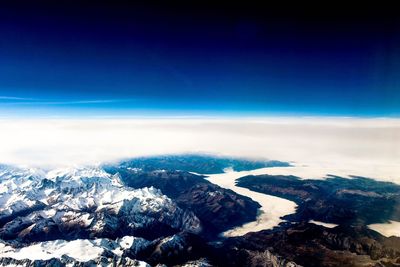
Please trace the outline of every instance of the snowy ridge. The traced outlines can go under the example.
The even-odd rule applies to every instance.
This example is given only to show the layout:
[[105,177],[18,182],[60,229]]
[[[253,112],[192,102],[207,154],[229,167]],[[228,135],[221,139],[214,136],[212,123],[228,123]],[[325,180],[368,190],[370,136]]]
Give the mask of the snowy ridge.
[[53,258],[60,259],[64,256],[70,257],[79,262],[87,262],[91,260],[94,260],[100,257],[105,253],[112,253],[116,256],[121,257],[124,251],[129,250],[134,252],[147,246],[151,243],[144,239],[130,236],[126,236],[115,241],[109,239],[101,238],[92,240],[84,239],[79,239],[71,241],[58,240],[42,242],[21,248],[14,248],[0,241],[0,258],[11,258],[19,260],[29,259],[33,261],[38,260],[48,260]]
[[[6,257],[18,260],[35,257],[41,260],[60,257],[65,255],[79,261],[97,258],[106,250],[120,257],[127,248],[132,251],[138,242],[144,243],[132,235],[147,229],[157,229],[150,234],[162,236],[164,229],[173,229],[177,232],[182,230],[198,234],[201,230],[200,220],[191,212],[183,210],[159,190],[152,187],[148,188],[132,189],[123,186],[118,175],[111,175],[98,167],[90,167],[53,170],[48,172],[31,169],[21,169],[0,165],[0,239],[12,241],[16,240],[25,247],[13,249],[13,245],[6,245],[0,242],[0,258]],[[89,254],[80,254],[79,251],[84,251]]]
[[24,211],[41,207],[44,204],[39,200],[43,197],[39,195],[45,192],[38,193],[35,189],[40,182],[44,174],[42,171],[35,169],[25,169],[4,165],[0,165],[0,225],[2,225],[4,220],[14,214],[18,214]]

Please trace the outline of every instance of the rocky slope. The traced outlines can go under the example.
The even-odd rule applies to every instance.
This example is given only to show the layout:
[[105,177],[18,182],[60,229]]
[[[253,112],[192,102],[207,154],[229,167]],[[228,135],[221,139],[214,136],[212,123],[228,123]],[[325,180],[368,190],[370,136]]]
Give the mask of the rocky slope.
[[250,233],[242,237],[234,238],[225,241],[223,245],[221,255],[228,255],[236,261],[230,266],[259,266],[256,261],[266,262],[269,254],[275,255],[281,255],[277,258],[282,263],[298,264],[304,266],[326,266],[330,267],[349,266],[400,266],[400,238],[386,238],[373,231],[363,227],[339,227],[331,229],[312,224],[305,223],[292,225],[278,231],[263,231],[255,233]]
[[[165,234],[183,230],[191,232],[201,232],[200,220],[191,212],[180,209],[171,199],[164,195],[157,189],[151,187],[134,190],[123,186],[120,182],[118,175],[112,176],[98,168],[83,168],[79,169],[58,170],[49,172],[43,177],[28,171],[23,175],[16,175],[3,169],[5,173],[1,182],[2,192],[0,196],[0,202],[3,203],[0,213],[1,225],[0,238],[6,240],[19,238],[24,241],[40,241],[60,238],[70,240],[79,237],[110,237],[115,238],[130,234],[151,238],[155,238]],[[152,232],[146,231],[149,227],[154,228]]]
[[[118,175],[111,175],[96,167],[58,170],[47,172],[31,169],[23,169],[6,166],[1,166],[0,171],[0,239],[10,242],[6,247],[9,252],[5,253],[3,244],[2,257],[6,262],[11,263],[8,258],[25,261],[19,255],[31,256],[29,251],[41,250],[43,247],[51,249],[45,255],[53,255],[52,249],[62,251],[62,247],[72,248],[71,242],[79,240],[79,245],[92,246],[94,250],[103,249],[107,255],[111,250],[103,248],[104,243],[128,236],[142,237],[151,240],[173,236],[177,233],[183,231],[189,233],[200,233],[202,229],[200,220],[190,211],[182,209],[172,200],[153,187],[146,187],[139,189],[133,189],[123,186]],[[59,261],[64,256],[63,262],[75,261],[79,262],[79,258],[73,258],[73,255],[63,254],[56,257]],[[103,261],[101,253],[89,260]],[[46,257],[37,260],[52,260]],[[113,248],[117,249],[117,245],[113,244]]]
[[296,213],[289,219],[296,221],[307,221],[311,219],[319,221],[344,225],[365,225],[384,222],[391,220],[400,221],[400,186],[389,182],[382,182],[371,179],[361,177],[345,178],[334,176],[330,176],[326,179],[317,180],[303,179],[293,176],[273,175],[260,175],[256,176],[249,176],[243,177],[238,180],[238,186],[246,187],[251,190],[286,198],[295,201],[299,206]]
[[210,237],[215,237],[219,233],[234,227],[250,221],[255,220],[260,205],[256,202],[245,196],[239,195],[231,190],[227,190],[209,182],[202,176],[182,171],[173,171],[159,170],[146,172],[141,169],[133,168],[118,167],[113,169],[110,173],[119,174],[125,185],[135,188],[151,187],[155,187],[159,189],[165,194],[176,202],[179,207],[192,211],[201,221],[204,228],[204,234]]

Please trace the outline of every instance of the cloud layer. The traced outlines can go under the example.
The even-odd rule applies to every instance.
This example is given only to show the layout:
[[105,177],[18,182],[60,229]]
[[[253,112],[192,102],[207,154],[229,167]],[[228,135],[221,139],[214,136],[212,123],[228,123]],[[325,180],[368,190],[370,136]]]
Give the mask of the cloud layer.
[[274,159],[293,162],[296,167],[287,169],[279,168],[273,170],[278,173],[288,172],[309,178],[320,178],[326,174],[367,176],[400,183],[400,119],[321,118],[271,118],[235,119],[75,119],[62,119],[0,120],[0,162],[19,165],[42,166],[60,166],[98,163],[136,156],[173,153],[196,152],[245,157]]

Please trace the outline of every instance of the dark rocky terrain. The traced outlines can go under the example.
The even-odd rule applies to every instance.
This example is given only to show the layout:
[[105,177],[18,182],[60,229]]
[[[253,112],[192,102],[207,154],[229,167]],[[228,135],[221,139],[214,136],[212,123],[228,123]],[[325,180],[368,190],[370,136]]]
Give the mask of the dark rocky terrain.
[[259,192],[286,198],[296,202],[299,206],[296,214],[290,216],[290,220],[295,221],[307,221],[310,219],[343,225],[363,225],[386,222],[390,220],[400,221],[400,186],[389,182],[382,182],[371,179],[361,177],[343,178],[335,176],[330,176],[326,179],[322,180],[302,180],[294,176],[272,175],[261,175],[257,176],[248,176],[238,179],[238,185]]
[[[250,170],[267,167],[285,167],[290,166],[290,163],[273,160],[252,160],[236,158],[211,156],[207,155],[189,154],[185,154],[183,155],[166,155],[147,157],[141,157],[127,160],[118,164],[119,167],[124,168],[130,168],[139,169],[145,172],[157,170],[166,170],[173,171],[177,170],[197,173],[202,174],[208,174],[223,173],[225,168],[231,168],[236,171]],[[106,169],[112,169],[116,165],[106,165]]]
[[219,233],[234,227],[250,221],[255,220],[260,205],[247,197],[239,195],[232,191],[220,187],[204,179],[204,177],[183,171],[145,171],[134,169],[128,169],[124,167],[120,167],[109,171],[113,173],[119,173],[124,184],[130,187],[136,188],[140,188],[153,186],[159,189],[166,195],[175,201],[179,207],[192,211],[201,220],[204,229],[203,234],[209,237],[214,237]]
[[[306,223],[289,226],[273,231],[263,231],[254,233],[250,233],[242,237],[232,238],[225,241],[221,246],[221,250],[220,255],[224,255],[231,260],[229,266],[286,266],[295,263],[302,266],[329,266],[333,267],[350,266],[400,266],[400,238],[393,237],[387,238],[365,227],[338,227],[331,229],[322,226]],[[271,262],[271,256],[276,261],[270,265],[264,263]],[[223,259],[219,264],[223,266]]]

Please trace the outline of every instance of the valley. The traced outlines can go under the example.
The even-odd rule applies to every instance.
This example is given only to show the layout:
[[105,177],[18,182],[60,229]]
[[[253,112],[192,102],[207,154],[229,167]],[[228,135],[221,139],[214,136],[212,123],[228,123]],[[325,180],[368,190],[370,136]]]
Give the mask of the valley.
[[290,164],[277,161],[259,161],[198,155],[168,155],[130,159],[118,163],[47,170],[38,168],[25,168],[0,164],[0,266],[205,266],[261,266],[284,267],[307,266],[400,266],[400,237],[396,237],[396,229],[399,213],[399,185],[361,177],[344,178],[331,175],[324,179],[304,179],[294,176],[270,174],[278,168],[290,168]]

